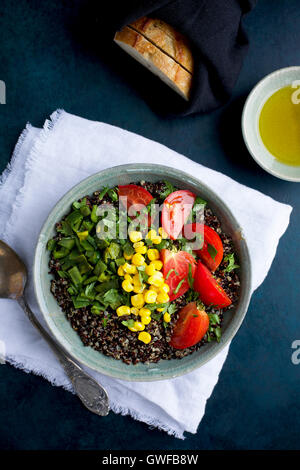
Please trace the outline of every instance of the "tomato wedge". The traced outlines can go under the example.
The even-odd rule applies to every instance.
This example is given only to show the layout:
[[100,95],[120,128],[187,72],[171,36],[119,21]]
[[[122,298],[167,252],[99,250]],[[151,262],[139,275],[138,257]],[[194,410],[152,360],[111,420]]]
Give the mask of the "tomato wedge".
[[171,252],[167,249],[162,249],[160,252],[160,256],[163,263],[163,274],[165,281],[170,287],[169,296],[171,301],[181,296],[187,292],[190,287],[188,280],[189,267],[191,264],[191,274],[193,278],[196,268],[196,262],[194,258],[191,254],[184,251],[180,251],[176,253]]
[[200,298],[204,304],[208,306],[213,305],[219,308],[224,308],[228,306],[232,303],[230,299],[222,288],[215,279],[212,274],[205,265],[198,261],[194,279],[194,283],[193,287],[195,291],[199,292]]
[[[153,198],[153,197],[146,189],[141,186],[131,184],[127,185],[123,185],[118,187],[119,191],[119,197],[122,198],[127,197],[127,209],[129,209],[132,205],[137,204],[142,204],[145,206],[147,206]],[[122,203],[125,204],[124,203],[121,198]]]
[[185,225],[184,230],[184,236],[191,237],[191,234],[200,233],[202,234],[204,239],[202,248],[198,250],[194,250],[195,252],[209,269],[212,271],[216,270],[220,264],[223,258],[223,245],[221,239],[215,230],[207,225],[198,223],[194,223]]
[[179,190],[170,194],[165,200],[163,205],[162,214],[162,226],[165,231],[171,239],[175,240],[181,232],[183,226],[188,217],[191,210],[193,206],[196,196],[191,191],[185,190]]
[[192,346],[196,344],[203,338],[207,331],[209,326],[209,318],[207,314],[204,310],[198,310],[195,302],[191,302],[181,309],[179,313],[179,317],[175,325],[171,339],[170,344],[173,348],[178,349],[184,349]]

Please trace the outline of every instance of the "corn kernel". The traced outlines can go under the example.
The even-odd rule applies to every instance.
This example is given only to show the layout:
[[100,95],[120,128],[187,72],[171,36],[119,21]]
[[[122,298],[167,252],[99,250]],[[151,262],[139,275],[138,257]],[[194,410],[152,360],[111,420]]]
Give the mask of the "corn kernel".
[[136,286],[140,286],[141,284],[141,283],[140,279],[139,274],[135,274],[133,277],[133,284]]
[[140,334],[139,332],[138,339],[146,344],[150,343],[151,339],[151,335],[147,332],[143,331]]
[[124,270],[122,266],[119,266],[118,271],[117,272],[119,276],[124,276],[125,272],[124,274]]
[[130,315],[130,307],[126,306],[121,306],[117,308],[116,312],[119,317],[122,316],[126,315]]
[[162,269],[163,265],[162,261],[157,259],[153,261],[151,261],[150,266],[153,265],[155,269],[155,270],[160,271]]
[[136,266],[140,266],[143,265],[143,264],[145,260],[144,256],[143,256],[139,253],[135,253],[132,258],[132,264]]
[[128,327],[129,330],[133,332],[137,332],[137,329],[133,327]]
[[124,272],[130,274],[135,274],[137,271],[136,266],[128,263],[124,263],[126,264],[122,265]]
[[164,279],[156,274],[158,274],[159,273],[155,273],[155,274],[149,277],[148,279],[148,283],[157,287],[161,287],[164,283]]
[[165,311],[163,310],[166,308],[162,307],[164,308],[157,308],[156,310],[159,312]]
[[149,288],[149,290],[153,290],[154,291],[158,294],[160,292],[160,288],[157,287],[153,285],[150,285]]
[[152,239],[153,244],[160,244],[162,240],[162,237],[161,236],[157,236],[153,238]]
[[144,295],[139,293],[140,294],[138,294],[131,296],[131,302],[133,306],[137,308],[141,308],[143,307],[145,302],[144,297]]
[[168,235],[165,230],[161,227],[159,227],[158,232],[160,236],[164,239],[168,238]]
[[156,249],[150,249],[152,248],[148,249],[147,254],[148,257],[150,261],[151,261],[159,259],[160,255],[159,256],[159,251]]
[[152,229],[153,230],[150,230],[146,236],[146,239],[150,239],[151,240],[156,237],[157,237],[157,233],[156,230]]
[[157,304],[158,302],[160,304],[165,303],[169,301],[169,296],[168,294],[164,292],[160,292],[157,296]]
[[143,292],[145,288],[145,284],[140,284],[138,285],[134,285],[133,292],[138,294]]
[[123,256],[125,259],[126,260],[131,260],[133,255],[134,254],[129,255],[124,252],[123,251]]
[[167,293],[168,294],[170,290],[170,288],[168,284],[164,283],[160,288],[160,291],[163,292]]
[[124,276],[125,281],[126,280],[130,280],[128,281],[133,282],[133,279],[131,275],[126,273]]
[[135,321],[134,324],[134,329],[135,327],[137,331],[141,331],[145,329],[145,327],[143,323],[141,322]]
[[144,307],[140,309],[139,314],[142,316],[151,316],[151,310],[147,308]]
[[[147,247],[145,245],[141,245],[143,246],[140,246],[136,248],[135,249],[136,252],[143,255],[147,253]],[[140,241],[139,243],[141,243]]]
[[129,281],[131,280],[124,280],[122,283],[122,288],[127,292],[132,292],[134,288],[131,282]]
[[140,311],[139,309],[135,307],[131,307],[130,309],[130,313],[136,316],[138,316]]
[[166,323],[169,323],[171,319],[171,317],[169,313],[167,311],[165,314],[164,312],[163,318]]
[[141,240],[142,240],[142,233],[138,231],[131,231],[129,234],[130,241],[133,243],[137,242]]
[[154,274],[155,272],[155,267],[152,263],[154,262],[151,262],[150,264],[146,266],[145,271],[148,276],[150,276]]
[[151,290],[148,290],[144,292],[144,299],[146,303],[155,303],[156,301],[157,295],[158,295],[155,291]]
[[141,319],[141,323],[142,321],[143,325],[146,325],[150,323],[151,321],[151,317],[149,316],[142,316]]

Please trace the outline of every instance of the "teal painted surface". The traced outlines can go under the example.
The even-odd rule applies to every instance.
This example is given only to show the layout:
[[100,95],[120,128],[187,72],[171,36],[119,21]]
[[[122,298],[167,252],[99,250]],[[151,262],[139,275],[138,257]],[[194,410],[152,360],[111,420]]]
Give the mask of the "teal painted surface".
[[[59,107],[89,119],[102,120],[156,140],[197,161],[222,172],[281,201],[294,205],[290,226],[279,245],[278,252],[267,279],[254,295],[246,318],[233,343],[218,383],[207,405],[205,416],[196,435],[189,435],[183,442],[131,419],[112,414],[100,419],[84,410],[76,398],[62,390],[51,386],[41,378],[26,374],[7,365],[0,365],[0,447],[14,449],[174,449],[299,448],[300,418],[300,367],[291,363],[291,342],[300,338],[299,291],[294,285],[299,278],[299,185],[282,181],[266,173],[254,162],[245,148],[240,131],[240,116],[246,96],[258,80],[277,68],[299,64],[300,20],[299,2],[295,0],[260,0],[256,8],[246,20],[251,46],[230,103],[213,113],[180,119],[166,120],[154,114],[143,99],[143,87],[130,73],[127,57],[115,49],[114,60],[90,36],[84,25],[93,2],[86,0],[53,0],[46,2],[27,0],[2,0],[0,7],[0,79],[6,82],[7,104],[0,106],[0,169],[5,168],[19,134],[28,120],[35,126],[41,126],[46,116]],[[140,70],[137,64],[131,65],[135,71]],[[87,6],[84,13],[80,12],[83,5]]]

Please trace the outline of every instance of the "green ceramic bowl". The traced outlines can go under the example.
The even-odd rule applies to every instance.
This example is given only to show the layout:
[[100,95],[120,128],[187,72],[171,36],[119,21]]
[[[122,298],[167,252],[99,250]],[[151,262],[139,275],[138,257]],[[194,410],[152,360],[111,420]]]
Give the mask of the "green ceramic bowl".
[[[246,243],[242,236],[240,226],[226,206],[218,196],[202,182],[183,172],[164,166],[148,164],[130,164],[115,167],[102,171],[85,179],[70,190],[54,207],[43,226],[37,242],[34,263],[34,283],[37,300],[48,326],[56,340],[79,362],[101,373],[117,378],[132,381],[150,381],[167,379],[185,374],[201,366],[218,354],[234,336],[239,328],[246,313],[250,297],[251,287],[251,271],[249,254]],[[167,179],[177,187],[190,190],[208,201],[209,206],[220,219],[225,232],[232,237],[239,257],[241,288],[239,300],[235,307],[227,312],[224,317],[223,334],[219,343],[214,342],[205,345],[190,355],[179,360],[162,360],[155,364],[147,364],[127,365],[121,361],[107,357],[89,347],[85,347],[77,334],[71,327],[50,291],[50,283],[51,277],[48,272],[49,253],[46,249],[46,243],[55,233],[55,225],[69,210],[72,202],[105,186],[113,187],[143,180],[155,182],[162,179]]]

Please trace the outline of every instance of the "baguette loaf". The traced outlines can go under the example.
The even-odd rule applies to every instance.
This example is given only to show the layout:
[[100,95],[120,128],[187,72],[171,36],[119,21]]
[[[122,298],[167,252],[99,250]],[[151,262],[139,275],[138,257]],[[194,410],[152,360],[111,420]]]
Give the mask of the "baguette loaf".
[[[157,20],[152,20],[148,23],[146,18],[139,20],[131,25],[126,26],[120,31],[115,34],[114,41],[129,54],[155,74],[175,91],[181,95],[185,100],[189,99],[192,77],[191,71],[193,66],[192,56],[189,49],[186,49],[186,42],[181,35],[177,36],[175,30],[164,23]],[[139,30],[143,28],[144,28],[143,35]],[[167,35],[165,29],[169,31]]]
[[128,25],[148,39],[177,62],[184,68],[191,73],[193,73],[193,59],[189,44],[185,37],[180,33],[176,31],[173,27],[159,19],[154,19],[146,17],[143,17]]

